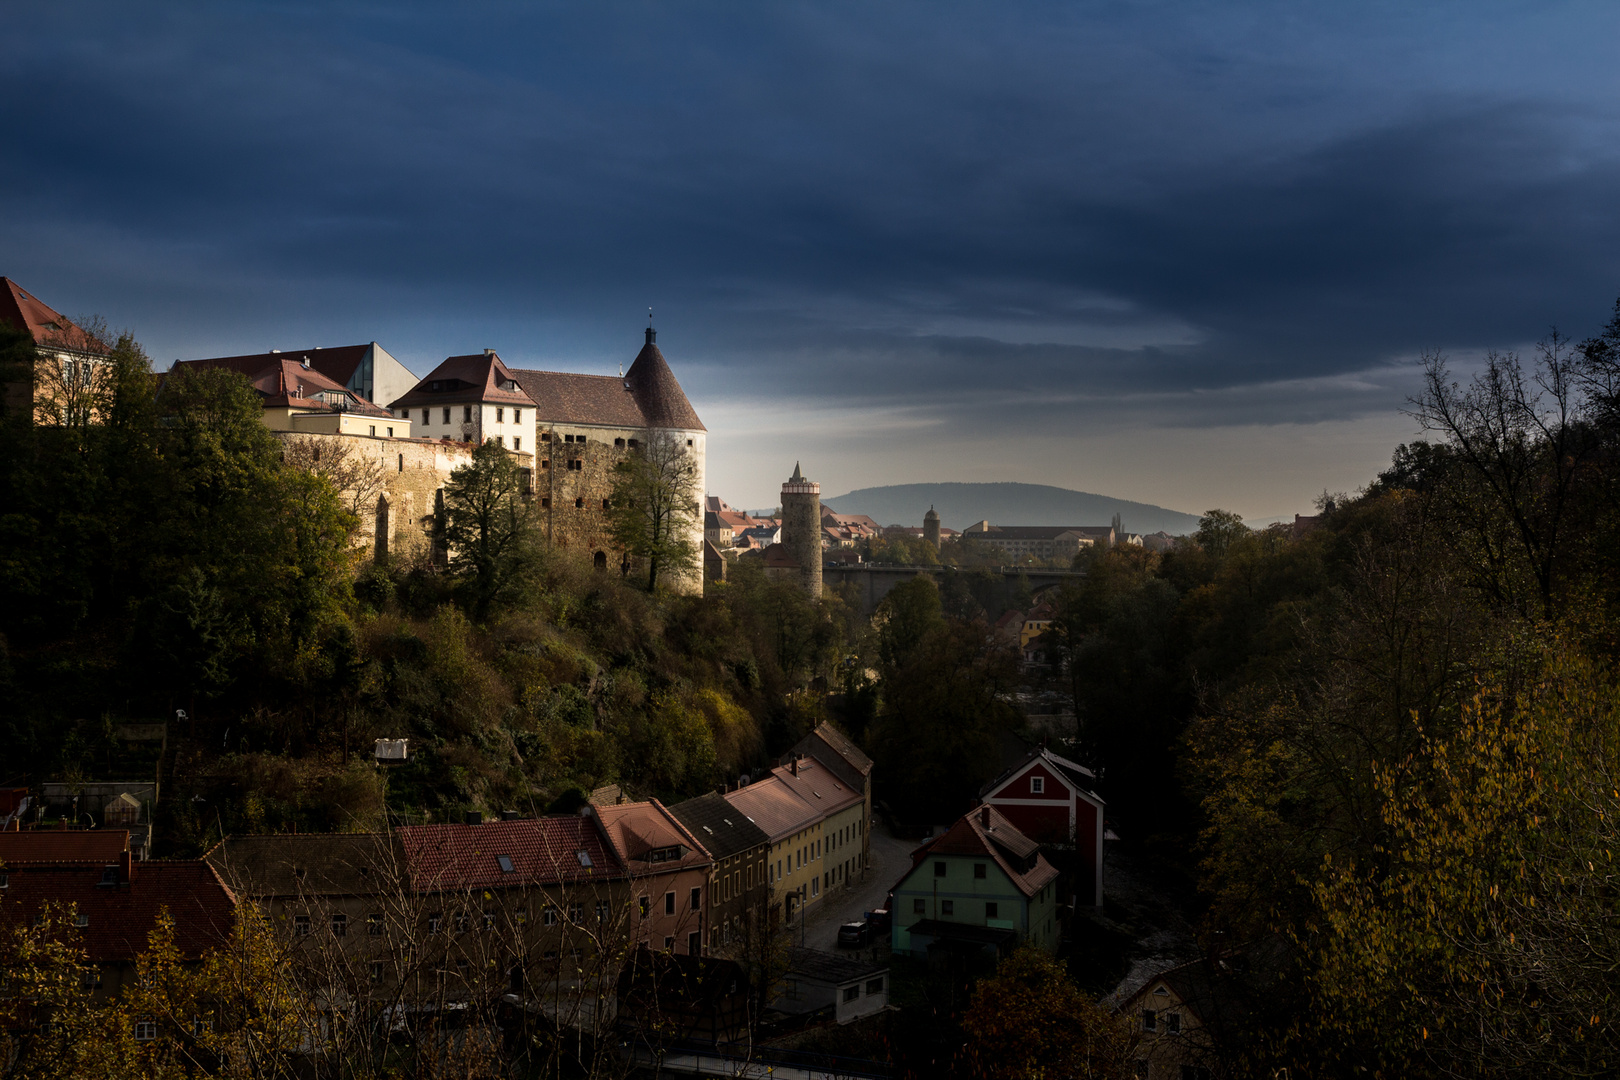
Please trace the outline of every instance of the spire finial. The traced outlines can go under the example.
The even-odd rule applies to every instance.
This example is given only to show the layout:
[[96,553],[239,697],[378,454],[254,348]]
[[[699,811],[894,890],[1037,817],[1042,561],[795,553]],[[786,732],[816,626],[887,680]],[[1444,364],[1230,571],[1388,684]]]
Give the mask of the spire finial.
[[655,343],[656,337],[656,332],[653,326],[653,312],[650,306],[648,312],[649,323],[646,332],[646,344],[651,345]]

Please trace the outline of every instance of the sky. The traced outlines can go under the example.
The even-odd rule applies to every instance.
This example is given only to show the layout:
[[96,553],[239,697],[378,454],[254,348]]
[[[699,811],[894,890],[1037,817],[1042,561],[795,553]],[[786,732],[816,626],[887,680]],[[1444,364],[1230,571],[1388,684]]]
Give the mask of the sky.
[[650,306],[663,350],[709,430],[709,491],[741,506],[769,506],[797,460],[827,495],[888,483],[1013,480],[1064,486],[1198,513],[1218,505],[1257,520],[1308,511],[1318,493],[1363,487],[1417,429],[1403,410],[1422,351],[1442,348],[1464,369],[1489,348],[1527,350],[1553,326],[1579,339],[1606,321],[1620,287],[1620,5],[1567,3],[905,3],[56,3],[8,8],[0,61],[0,271],[67,315],[96,314],[136,334],[162,369],[174,359],[377,341],[421,374],[446,356],[494,347],[511,366],[610,373],[636,356]]

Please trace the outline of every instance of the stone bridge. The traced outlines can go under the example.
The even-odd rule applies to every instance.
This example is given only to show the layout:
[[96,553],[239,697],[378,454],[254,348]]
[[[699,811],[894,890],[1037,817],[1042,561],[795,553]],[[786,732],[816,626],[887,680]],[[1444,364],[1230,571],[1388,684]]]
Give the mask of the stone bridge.
[[1019,578],[1027,580],[1032,591],[1036,593],[1085,576],[1083,571],[1012,567],[984,568],[966,568],[935,566],[898,566],[879,564],[825,564],[823,570],[823,584],[826,591],[843,591],[840,587],[847,584],[854,585],[865,615],[872,614],[883,597],[897,585],[920,575],[930,575],[937,584],[943,585],[945,574],[957,574],[970,579],[987,573],[1004,579],[1009,596]]

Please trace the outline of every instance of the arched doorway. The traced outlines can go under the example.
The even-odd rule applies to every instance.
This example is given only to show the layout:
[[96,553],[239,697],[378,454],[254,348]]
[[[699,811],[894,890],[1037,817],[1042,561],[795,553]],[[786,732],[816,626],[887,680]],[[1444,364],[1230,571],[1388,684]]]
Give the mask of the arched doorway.
[[605,551],[597,550],[594,555],[593,561],[595,569],[605,571],[607,567],[607,557]]
[[383,561],[387,558],[389,549],[390,508],[386,495],[381,495],[378,500],[375,516],[374,555],[376,561]]

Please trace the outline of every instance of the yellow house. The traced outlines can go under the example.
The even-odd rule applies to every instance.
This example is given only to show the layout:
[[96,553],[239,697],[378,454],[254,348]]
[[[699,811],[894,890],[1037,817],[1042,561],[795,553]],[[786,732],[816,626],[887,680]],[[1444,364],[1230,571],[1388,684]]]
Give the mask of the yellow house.
[[824,891],[823,878],[824,812],[808,802],[778,775],[774,774],[725,795],[726,800],[770,837],[766,874],[773,895],[770,903],[772,921],[794,922],[802,909],[819,901]]

